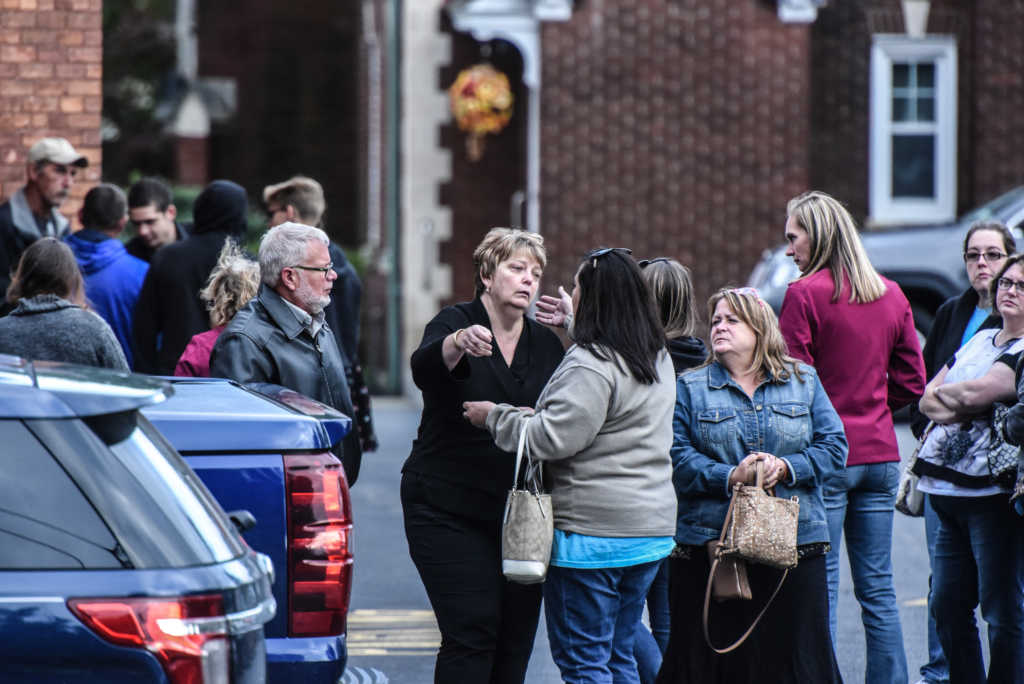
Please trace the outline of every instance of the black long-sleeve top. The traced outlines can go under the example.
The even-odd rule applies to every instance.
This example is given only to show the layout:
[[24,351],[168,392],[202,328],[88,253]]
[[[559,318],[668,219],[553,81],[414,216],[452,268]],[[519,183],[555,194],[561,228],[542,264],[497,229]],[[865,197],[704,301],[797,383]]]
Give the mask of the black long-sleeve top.
[[462,402],[482,400],[532,407],[564,354],[562,343],[554,333],[532,319],[526,318],[511,365],[507,365],[496,343],[490,357],[463,356],[450,372],[444,364],[442,348],[445,337],[457,330],[475,324],[491,327],[488,315],[481,301],[477,299],[445,308],[427,324],[420,346],[410,357],[413,380],[422,391],[424,407],[418,433],[402,473],[415,473],[425,485],[422,489],[432,505],[452,512],[486,520],[500,517],[513,474],[514,456],[496,446],[487,430],[474,427],[463,417]]

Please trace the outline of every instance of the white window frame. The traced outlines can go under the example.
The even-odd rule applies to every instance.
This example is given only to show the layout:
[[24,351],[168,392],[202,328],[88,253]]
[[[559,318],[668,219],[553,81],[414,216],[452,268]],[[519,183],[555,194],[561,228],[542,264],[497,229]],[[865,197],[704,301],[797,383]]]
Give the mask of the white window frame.
[[[929,36],[925,38],[910,38],[901,34],[875,34],[871,50],[869,181],[869,208],[871,224],[882,225],[952,221],[956,216],[957,172],[957,44],[953,36]],[[935,168],[935,199],[892,197],[892,137],[894,133],[911,133],[915,132],[935,133],[936,139]],[[935,122],[892,122],[892,64],[906,61],[933,61],[935,65]]]

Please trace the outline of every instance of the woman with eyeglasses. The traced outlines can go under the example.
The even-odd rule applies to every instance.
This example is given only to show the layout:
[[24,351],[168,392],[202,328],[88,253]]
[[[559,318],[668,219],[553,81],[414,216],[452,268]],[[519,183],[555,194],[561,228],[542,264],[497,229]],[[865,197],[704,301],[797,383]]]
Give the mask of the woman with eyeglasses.
[[[992,432],[989,416],[994,402],[1013,402],[1017,397],[1014,371],[1018,357],[1024,350],[1024,254],[1009,256],[990,286],[1002,327],[980,330],[960,349],[928,384],[919,408],[934,424],[918,454],[919,488],[927,494],[938,521],[932,570],[931,606],[939,639],[949,663],[949,681],[973,684],[985,682],[1024,683],[1024,529],[1009,504],[1010,487],[991,481],[987,456]],[[990,661],[987,679],[974,612],[979,603],[988,628]]]
[[500,531],[505,498],[512,481],[516,445],[496,444],[489,434],[463,419],[463,401],[484,399],[532,408],[565,352],[557,335],[525,315],[536,296],[546,262],[546,251],[540,234],[506,228],[490,229],[474,252],[475,298],[444,308],[426,325],[420,345],[411,358],[412,378],[423,394],[422,418],[411,452],[402,469],[401,496],[409,552],[421,578],[438,621],[442,639],[435,666],[434,682],[476,684],[524,682],[540,613],[541,586],[509,583],[501,572]]
[[[677,376],[684,371],[703,364],[708,355],[704,341],[697,337],[698,316],[689,269],[674,259],[666,257],[658,257],[637,262],[644,279],[652,293],[667,340],[667,347]],[[648,592],[646,601],[650,628],[639,622],[634,650],[641,682],[651,684],[655,681],[668,642],[670,628],[668,563],[666,558],[662,563]]]
[[[709,299],[711,356],[702,367],[684,372],[678,379],[672,443],[673,480],[679,503],[676,533],[677,548],[670,559],[671,635],[658,680],[659,684],[833,684],[841,681],[828,626],[825,559],[829,538],[822,493],[823,481],[843,464],[848,449],[842,425],[813,368],[788,355],[774,314],[753,288],[722,289]],[[758,465],[764,470],[763,486],[782,498],[799,497],[798,564],[787,573],[761,564],[746,563],[752,598],[710,602],[707,637],[720,653],[714,652],[706,641],[702,618],[711,563],[708,544],[719,539],[735,484],[755,485]],[[749,637],[736,648],[729,648],[755,623]]]
[[[931,380],[950,358],[980,330],[999,327],[1001,323],[999,316],[993,314],[992,287],[996,273],[1004,266],[1007,256],[1016,252],[1015,239],[1007,227],[998,221],[979,221],[970,226],[964,239],[963,255],[970,286],[962,295],[951,298],[939,307],[922,350],[927,378]],[[925,681],[943,682],[949,680],[948,665],[935,628],[934,617],[928,609],[928,662],[921,667],[920,674]],[[930,565],[934,565],[935,540],[939,522],[926,494],[924,500],[925,532]],[[914,406],[912,412],[911,428],[915,437],[920,439],[929,420]]]
[[894,503],[900,475],[900,456],[891,412],[916,401],[924,391],[925,372],[911,307],[897,284],[880,276],[870,262],[860,240],[855,223],[844,206],[826,193],[812,190],[789,201],[784,235],[789,244],[787,253],[800,269],[801,276],[788,286],[778,319],[791,356],[813,366],[842,421],[849,446],[847,465],[823,483],[831,546],[827,559],[831,632],[835,643],[840,563],[840,543],[844,534],[855,594],[860,604],[866,644],[866,683],[905,684],[908,674],[900,620],[893,583],[891,556]]
[[652,297],[628,250],[604,248],[587,253],[577,271],[571,299],[575,311],[571,332],[574,341],[532,410],[510,403],[466,402],[465,415],[472,424],[487,429],[501,449],[514,450],[521,432],[525,431],[531,456],[543,462],[552,497],[555,534],[549,571],[543,587],[546,622],[552,655],[565,682],[639,682],[633,646],[645,596],[662,560],[672,551],[676,501],[671,481],[671,418],[675,395],[675,375]]

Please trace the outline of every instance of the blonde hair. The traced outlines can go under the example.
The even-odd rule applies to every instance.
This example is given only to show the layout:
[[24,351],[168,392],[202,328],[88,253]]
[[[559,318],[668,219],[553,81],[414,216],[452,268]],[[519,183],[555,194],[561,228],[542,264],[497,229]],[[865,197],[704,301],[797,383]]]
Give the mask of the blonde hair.
[[[799,380],[803,382],[803,375],[799,367],[799,361],[789,356],[776,316],[770,307],[764,302],[753,288],[723,288],[711,296],[708,302],[708,320],[713,321],[715,309],[723,299],[740,320],[752,329],[755,334],[755,346],[750,370],[759,369],[765,377],[776,383],[787,382],[794,373]],[[712,352],[704,366],[718,360],[712,348]]]
[[869,260],[861,242],[853,218],[842,204],[826,193],[819,191],[809,191],[790,200],[787,206],[787,216],[795,218],[798,225],[807,232],[811,246],[810,262],[800,277],[807,277],[826,267],[830,269],[834,285],[832,301],[838,301],[843,289],[844,277],[850,279],[850,303],[868,303],[879,299],[886,292],[886,286]]
[[696,336],[698,319],[690,271],[676,260],[662,257],[655,260],[639,261],[642,276],[654,298],[659,317],[667,339],[674,339],[687,336]]
[[248,258],[234,241],[229,239],[220,252],[217,263],[200,295],[207,304],[211,324],[214,328],[226,325],[244,305],[256,295],[260,281],[260,273],[259,264]]
[[546,253],[543,237],[537,233],[511,228],[498,227],[490,229],[473,253],[473,261],[476,272],[475,279],[475,294],[478,296],[486,290],[482,279],[493,277],[498,264],[523,251],[536,260],[543,270],[546,266]]

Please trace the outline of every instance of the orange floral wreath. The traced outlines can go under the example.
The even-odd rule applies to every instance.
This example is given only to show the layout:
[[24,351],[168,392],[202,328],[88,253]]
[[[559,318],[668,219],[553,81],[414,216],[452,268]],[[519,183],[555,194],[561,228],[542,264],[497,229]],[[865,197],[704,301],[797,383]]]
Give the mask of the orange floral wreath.
[[510,122],[513,109],[513,97],[508,78],[489,64],[478,64],[461,71],[448,90],[452,112],[460,129],[467,132],[467,153],[471,161],[477,161],[482,157],[484,149],[484,136],[488,134],[497,134]]

